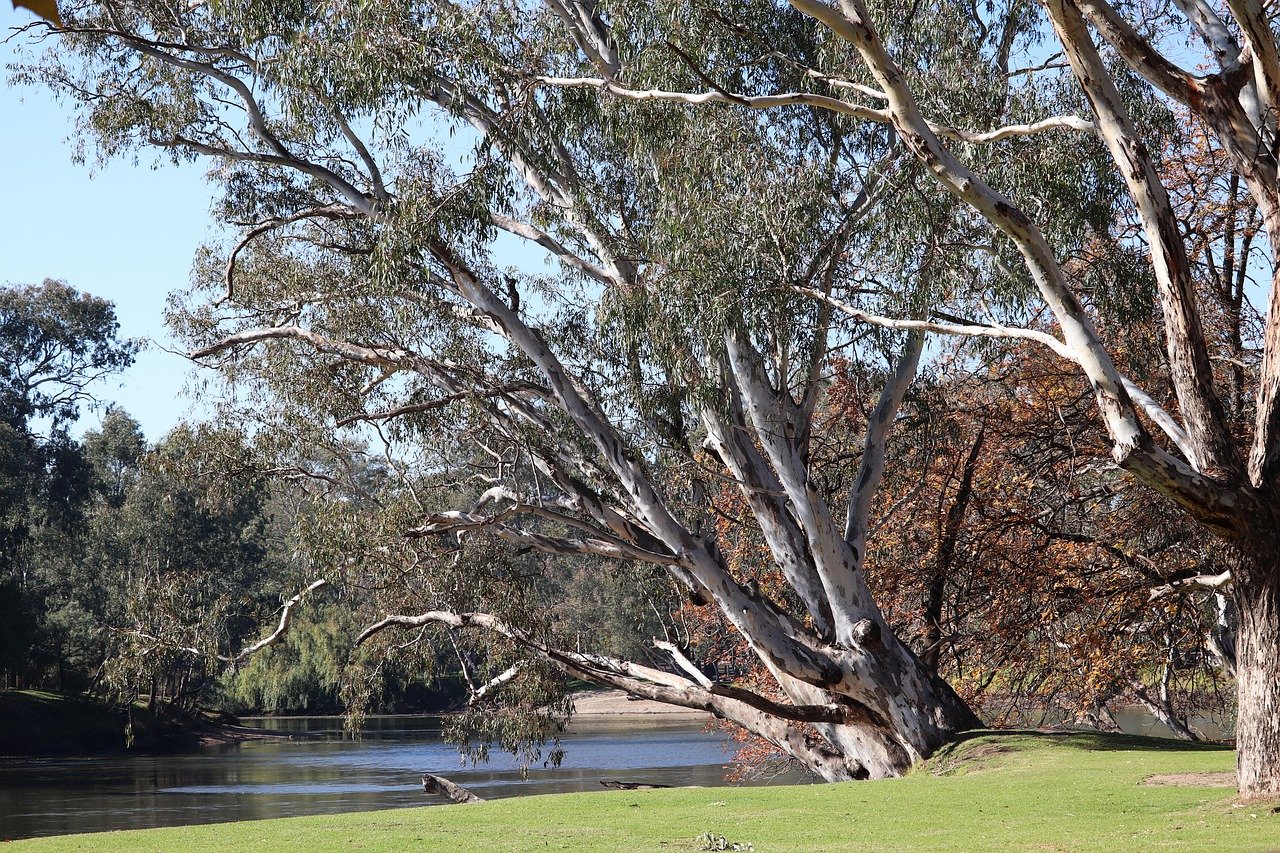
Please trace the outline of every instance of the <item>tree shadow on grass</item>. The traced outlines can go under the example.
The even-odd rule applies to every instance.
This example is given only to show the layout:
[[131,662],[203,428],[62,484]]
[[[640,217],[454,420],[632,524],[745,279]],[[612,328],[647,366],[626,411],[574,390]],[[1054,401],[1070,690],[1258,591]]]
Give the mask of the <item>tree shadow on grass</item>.
[[944,749],[954,751],[975,740],[986,739],[993,743],[1007,742],[1022,739],[1030,741],[1029,745],[1037,742],[1089,751],[1160,751],[1169,752],[1204,751],[1213,752],[1230,751],[1234,749],[1233,744],[1220,742],[1196,742],[1140,735],[1119,734],[1087,730],[990,729],[966,731]]

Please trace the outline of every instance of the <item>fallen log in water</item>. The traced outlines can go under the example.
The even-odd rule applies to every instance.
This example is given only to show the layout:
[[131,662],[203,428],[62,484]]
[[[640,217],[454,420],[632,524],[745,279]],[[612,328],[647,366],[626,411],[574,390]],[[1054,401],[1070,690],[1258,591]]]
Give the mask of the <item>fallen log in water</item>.
[[469,804],[483,802],[483,799],[470,791],[443,777],[424,773],[421,778],[424,791],[443,796],[456,804]]
[[605,787],[613,789],[626,790],[659,789],[670,788],[674,786],[669,785],[652,783],[632,782],[627,782],[615,780],[609,781],[602,780],[600,784]]

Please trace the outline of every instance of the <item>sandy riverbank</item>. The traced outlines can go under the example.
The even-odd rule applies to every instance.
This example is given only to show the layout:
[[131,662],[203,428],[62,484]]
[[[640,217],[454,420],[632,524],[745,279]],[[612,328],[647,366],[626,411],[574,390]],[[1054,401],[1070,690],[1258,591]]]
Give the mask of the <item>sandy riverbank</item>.
[[698,720],[712,719],[709,713],[653,701],[631,699],[625,692],[618,690],[579,692],[574,697],[575,714],[581,716],[657,716]]

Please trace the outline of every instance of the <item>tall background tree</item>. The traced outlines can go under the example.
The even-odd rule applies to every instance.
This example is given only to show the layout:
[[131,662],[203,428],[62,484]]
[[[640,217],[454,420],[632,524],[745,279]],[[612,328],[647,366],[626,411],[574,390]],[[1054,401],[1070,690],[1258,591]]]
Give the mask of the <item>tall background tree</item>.
[[[0,686],[45,689],[132,701],[139,693],[192,706],[218,689],[222,667],[207,664],[251,642],[261,623],[278,605],[279,588],[294,585],[307,568],[287,558],[293,527],[287,516],[272,530],[269,482],[248,463],[250,452],[242,434],[182,426],[150,447],[135,420],[118,408],[106,407],[100,426],[77,439],[72,435],[83,406],[97,406],[110,389],[104,380],[131,365],[138,344],[120,338],[113,304],[53,280],[36,286],[12,286],[0,291],[0,507]],[[197,651],[150,655],[138,637],[158,625],[185,638]],[[305,681],[303,704],[316,692],[313,678]],[[283,505],[287,483],[274,489]],[[121,654],[132,645],[138,654]]]
[[131,365],[137,345],[119,339],[113,304],[49,279],[40,285],[10,286],[0,291],[0,607],[4,608],[0,631],[0,676],[7,685],[47,684],[50,677],[67,686],[69,659],[79,654],[66,644],[67,634],[57,626],[65,620],[76,621],[75,610],[64,597],[66,561],[75,559],[73,541],[86,523],[86,510],[94,488],[93,468],[68,431],[82,405],[93,400],[90,384]]

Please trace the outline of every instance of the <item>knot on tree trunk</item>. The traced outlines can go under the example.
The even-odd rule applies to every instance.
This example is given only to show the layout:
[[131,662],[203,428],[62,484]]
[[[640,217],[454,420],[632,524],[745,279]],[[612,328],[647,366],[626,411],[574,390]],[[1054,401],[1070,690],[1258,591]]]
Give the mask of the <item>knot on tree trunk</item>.
[[862,619],[855,623],[852,629],[852,638],[860,646],[867,647],[878,645],[882,638],[881,629],[878,623],[870,619]]

